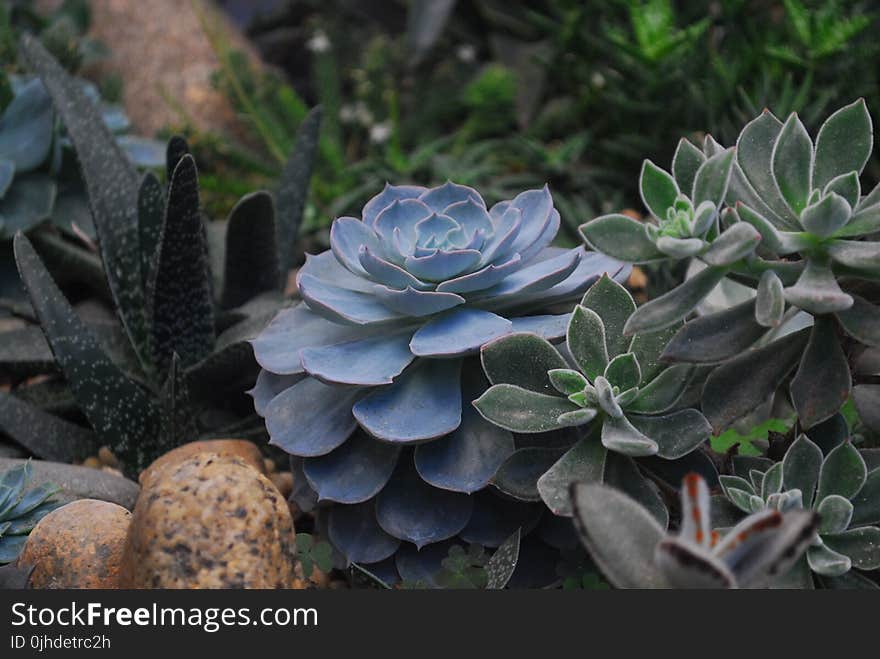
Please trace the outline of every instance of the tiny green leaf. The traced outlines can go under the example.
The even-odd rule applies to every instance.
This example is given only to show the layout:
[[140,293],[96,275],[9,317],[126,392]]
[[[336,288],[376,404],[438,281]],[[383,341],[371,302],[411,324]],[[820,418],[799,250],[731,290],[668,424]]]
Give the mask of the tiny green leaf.
[[661,219],[665,217],[667,209],[673,205],[680,191],[675,179],[668,173],[649,160],[644,160],[639,181],[640,194],[645,205],[655,218]]

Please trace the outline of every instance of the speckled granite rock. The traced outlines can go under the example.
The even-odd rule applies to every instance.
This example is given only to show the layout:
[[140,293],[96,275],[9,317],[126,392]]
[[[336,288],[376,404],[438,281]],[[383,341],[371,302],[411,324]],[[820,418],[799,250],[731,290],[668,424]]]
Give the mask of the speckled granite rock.
[[239,458],[201,452],[164,471],[141,492],[134,510],[133,521],[126,546],[121,578],[121,587],[136,588],[290,588],[294,579],[294,527],[286,502],[268,479]]
[[40,521],[30,534],[18,561],[20,567],[34,566],[29,585],[37,589],[90,588],[116,588],[119,581],[119,574],[125,542],[131,520],[131,513],[120,505],[92,499],[82,499],[67,504],[52,512]]
[[[59,501],[71,501],[79,499],[96,499],[117,504],[129,510],[134,506],[140,488],[137,483],[118,475],[85,467],[40,460],[32,460],[32,485],[38,485],[49,481],[62,489],[56,497]],[[0,473],[25,461],[20,459],[0,458]]]
[[233,456],[240,458],[259,472],[265,474],[265,463],[261,452],[255,444],[247,440],[227,439],[217,439],[190,442],[164,454],[156,460],[140,474],[139,481],[142,487],[148,487],[163,471],[180,463],[192,456],[204,453],[215,453],[224,457]]

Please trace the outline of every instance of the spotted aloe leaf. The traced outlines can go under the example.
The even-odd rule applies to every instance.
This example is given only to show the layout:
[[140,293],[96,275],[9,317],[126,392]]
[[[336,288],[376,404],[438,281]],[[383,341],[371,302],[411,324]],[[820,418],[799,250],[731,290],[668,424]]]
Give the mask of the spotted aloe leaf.
[[109,284],[126,331],[143,364],[149,363],[148,352],[149,337],[146,324],[137,211],[139,180],[135,170],[102,120],[99,112],[80,84],[73,80],[34,37],[25,34],[20,43],[20,52],[25,62],[40,77],[53,100],[75,147],[89,195],[90,204]]
[[154,362],[162,372],[168,369],[173,353],[177,353],[184,368],[191,366],[210,354],[215,341],[212,294],[208,276],[208,259],[199,204],[198,183],[195,162],[191,155],[184,155],[175,169],[169,188],[169,197],[158,248],[156,270],[148,288],[151,341]]
[[116,454],[130,472],[135,473],[146,466],[165,450],[160,434],[160,412],[153,398],[119,369],[110,359],[84,324],[75,313],[54,282],[26,237],[19,234],[13,242],[19,271],[57,362],[77,400],[78,404],[103,444],[114,446]]
[[94,433],[80,426],[50,414],[35,406],[10,394],[0,392],[0,429],[35,456],[44,459],[62,462],[73,462],[82,460],[98,451],[98,442]]
[[276,241],[275,212],[271,195],[263,191],[250,194],[241,198],[231,212],[226,226],[223,290],[221,301],[223,307],[230,308],[239,306],[263,293],[277,289],[279,278],[278,251]]
[[299,127],[292,151],[280,177],[277,198],[277,221],[276,225],[277,237],[278,263],[283,277],[294,265],[296,256],[294,246],[302,220],[309,184],[318,146],[322,113],[320,106],[312,109]]
[[152,173],[148,173],[142,180],[138,195],[138,227],[141,258],[141,271],[145,290],[148,285],[151,274],[155,269],[157,254],[161,233],[166,202],[164,189],[156,176]]

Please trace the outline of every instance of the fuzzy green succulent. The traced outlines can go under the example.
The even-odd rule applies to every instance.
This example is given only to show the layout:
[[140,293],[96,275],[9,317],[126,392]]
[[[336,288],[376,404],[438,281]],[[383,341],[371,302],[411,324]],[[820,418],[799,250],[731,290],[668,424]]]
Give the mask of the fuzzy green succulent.
[[[874,237],[880,225],[880,187],[863,195],[859,178],[873,148],[872,122],[863,99],[832,113],[812,140],[796,113],[782,123],[767,110],[744,127],[734,148],[725,149],[708,135],[700,148],[685,139],[678,144],[670,174],[646,161],[640,180],[642,196],[653,220],[645,225],[623,215],[603,215],[580,227],[587,244],[606,254],[638,262],[690,258],[702,266],[681,285],[642,306],[628,319],[624,334],[665,329],[689,317],[722,281],[745,285],[753,291],[745,301],[687,322],[671,341],[662,357],[667,362],[716,365],[703,388],[702,409],[717,432],[751,412],[786,384],[802,428],[810,428],[834,416],[849,397],[853,378],[847,356],[853,345],[872,348],[880,345],[880,307],[876,306],[880,276],[880,244]],[[873,390],[864,390],[865,397],[875,401]]]
[[27,539],[27,536],[41,519],[61,504],[51,498],[60,490],[56,486],[46,483],[30,488],[28,486],[32,471],[31,463],[27,461],[0,474],[0,565],[12,563],[16,560]]
[[673,461],[693,451],[709,437],[711,429],[701,413],[694,409],[676,409],[676,405],[689,383],[692,369],[689,365],[668,367],[658,360],[672,332],[623,336],[622,329],[637,307],[626,288],[604,275],[587,291],[568,322],[565,347],[559,350],[539,335],[524,332],[502,337],[484,346],[481,351],[482,364],[492,386],[473,403],[477,410],[490,422],[517,433],[544,433],[569,427],[583,429],[582,438],[538,480],[538,488],[544,500],[555,513],[570,515],[567,492],[572,481],[603,480],[608,452],[628,459],[655,456]]
[[748,515],[766,509],[782,511],[803,508],[815,511],[821,517],[817,534],[806,554],[806,562],[812,572],[821,577],[841,577],[854,568],[861,571],[872,571],[880,567],[880,470],[875,469],[869,473],[863,457],[850,441],[844,441],[824,455],[822,449],[805,435],[801,435],[789,448],[781,462],[777,462],[765,471],[751,469],[748,479],[727,475],[720,476],[720,483],[727,498],[739,509]]

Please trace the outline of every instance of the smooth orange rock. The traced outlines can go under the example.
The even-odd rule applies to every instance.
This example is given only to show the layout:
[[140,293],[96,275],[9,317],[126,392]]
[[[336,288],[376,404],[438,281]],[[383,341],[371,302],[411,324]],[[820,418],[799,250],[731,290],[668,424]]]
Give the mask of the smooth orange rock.
[[238,457],[213,453],[199,453],[157,473],[142,490],[134,510],[132,526],[125,549],[120,583],[127,588],[291,588],[294,583],[294,526],[286,501],[268,479]]
[[170,466],[174,466],[195,455],[206,453],[212,453],[224,456],[231,456],[238,457],[261,474],[265,474],[265,463],[261,452],[255,444],[247,440],[231,439],[217,439],[196,441],[185,444],[170,451],[159,457],[140,474],[139,481],[143,488],[149,487],[150,483],[164,470]]
[[63,589],[118,588],[120,567],[127,534],[131,523],[131,513],[121,506],[100,500],[82,499],[64,505],[43,518],[31,532],[18,560],[18,566],[35,566],[30,583],[35,589]]

